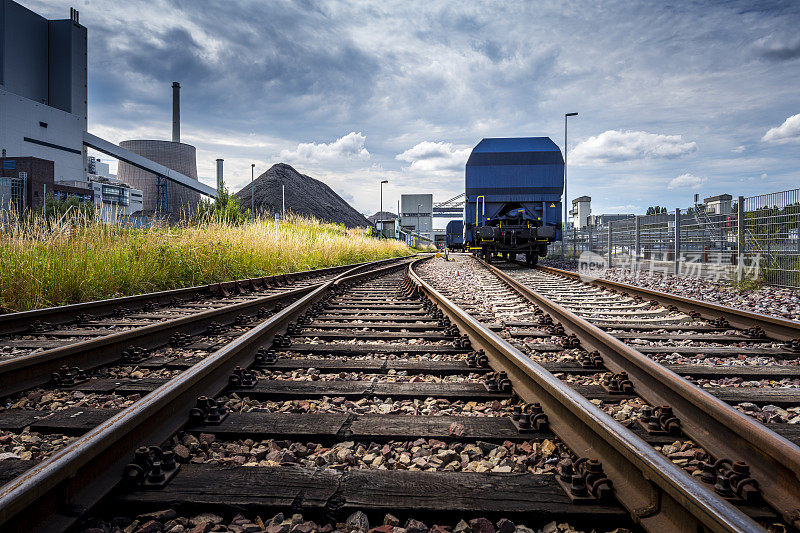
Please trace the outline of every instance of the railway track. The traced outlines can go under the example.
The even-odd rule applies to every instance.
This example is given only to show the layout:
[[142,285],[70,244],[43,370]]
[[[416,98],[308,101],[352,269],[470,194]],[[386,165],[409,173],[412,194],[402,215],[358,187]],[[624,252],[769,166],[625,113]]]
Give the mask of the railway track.
[[[481,308],[457,303],[437,288],[456,289],[454,271],[440,277],[419,259],[412,264],[388,263],[343,273],[314,287],[245,332],[220,344],[212,353],[168,379],[143,383],[137,391],[143,397],[122,409],[86,408],[77,413],[40,416],[19,408],[0,412],[0,428],[17,417],[17,424],[45,434],[81,435],[33,467],[24,461],[1,461],[0,529],[60,529],[68,527],[153,531],[304,531],[361,530],[383,523],[387,532],[397,525],[413,532],[428,530],[423,522],[455,526],[455,531],[513,531],[522,523],[538,529],[555,519],[586,529],[642,528],[652,531],[757,531],[780,518],[760,501],[738,509],[652,447],[674,442],[675,435],[649,435],[644,427],[628,429],[552,373],[560,369],[533,361],[530,353],[509,343],[508,327]],[[538,316],[526,300],[530,318]],[[83,394],[80,383],[68,389]],[[500,281],[491,291],[501,295]],[[574,345],[560,351],[580,351]]]
[[[471,285],[485,284],[486,306],[481,310],[485,320],[501,320],[505,336],[540,364],[634,430],[657,447],[698,480],[757,519],[761,511],[746,508],[742,492],[750,492],[750,502],[764,502],[786,522],[797,527],[797,471],[799,431],[778,413],[791,416],[798,404],[796,342],[799,324],[604,281],[591,285],[583,283],[578,276],[545,268],[534,271],[503,263],[500,268],[464,258],[467,263],[461,272]],[[737,490],[735,472],[746,472],[751,480]],[[658,435],[676,442],[655,442]],[[449,289],[457,293],[462,285],[453,283]],[[747,414],[759,416],[766,424],[757,422]]]

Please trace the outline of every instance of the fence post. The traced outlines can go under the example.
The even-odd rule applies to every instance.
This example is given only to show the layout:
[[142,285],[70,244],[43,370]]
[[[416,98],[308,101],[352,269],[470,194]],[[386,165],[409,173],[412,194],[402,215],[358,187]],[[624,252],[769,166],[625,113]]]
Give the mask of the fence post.
[[744,269],[745,249],[745,233],[744,210],[744,196],[738,196],[737,213],[737,266],[736,275],[737,281],[742,281]]
[[612,222],[610,221],[608,222],[607,247],[607,268],[612,268]]
[[577,258],[576,245],[576,239],[577,231],[575,227],[573,227],[573,240],[572,244],[573,254],[573,260]]
[[635,225],[634,248],[634,270],[639,271],[640,243],[640,239],[641,229],[640,218],[637,214],[635,217]]
[[675,227],[674,240],[674,274],[676,277],[679,276],[680,270],[680,251],[681,247],[680,234],[680,222],[681,224],[680,208],[676,208],[674,218]]

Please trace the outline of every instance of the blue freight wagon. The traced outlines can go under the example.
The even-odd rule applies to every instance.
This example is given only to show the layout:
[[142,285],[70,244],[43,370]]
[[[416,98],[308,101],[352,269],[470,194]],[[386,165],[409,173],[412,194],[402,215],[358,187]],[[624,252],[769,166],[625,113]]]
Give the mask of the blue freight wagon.
[[464,246],[463,229],[463,220],[451,220],[446,227],[446,245],[449,250],[463,250]]
[[548,243],[561,240],[561,222],[564,161],[559,147],[548,137],[528,137],[524,138],[485,138],[473,149],[466,165],[465,181],[464,240],[469,249],[489,261],[501,254],[512,260],[523,254],[529,265],[537,264],[539,256],[546,256]]

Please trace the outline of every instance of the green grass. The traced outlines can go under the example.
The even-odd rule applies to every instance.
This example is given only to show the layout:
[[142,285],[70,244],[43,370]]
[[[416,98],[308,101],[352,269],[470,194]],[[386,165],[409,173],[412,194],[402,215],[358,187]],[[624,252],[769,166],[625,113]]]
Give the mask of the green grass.
[[135,229],[110,226],[85,218],[72,219],[60,223],[38,219],[25,223],[0,217],[0,312],[10,312],[245,278],[299,271],[407,255],[412,251],[399,241],[373,239],[365,236],[363,230],[348,230],[340,226],[292,216],[276,232],[274,220],[260,220],[240,225],[217,223],[144,229]]

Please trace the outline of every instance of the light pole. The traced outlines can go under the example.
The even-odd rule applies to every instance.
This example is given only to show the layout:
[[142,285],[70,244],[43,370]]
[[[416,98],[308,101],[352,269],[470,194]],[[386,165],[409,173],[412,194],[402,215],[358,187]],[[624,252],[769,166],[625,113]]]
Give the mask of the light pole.
[[572,113],[565,113],[565,133],[564,156],[564,219],[562,223],[562,236],[561,255],[563,260],[565,256],[565,248],[564,244],[566,236],[568,199],[567,192],[567,154],[568,150],[567,139],[567,131],[568,117],[573,116],[578,116],[577,111]]
[[253,162],[251,165],[251,216],[253,220],[255,220],[254,203],[254,169],[255,165]]
[[380,208],[378,216],[378,220],[376,220],[376,222],[381,221],[381,228],[380,235],[382,239],[384,237],[383,232],[383,223],[381,219],[383,216],[383,212],[382,205],[383,207],[382,199],[382,195],[383,185],[389,182],[387,181],[389,180],[382,180],[380,183]]

